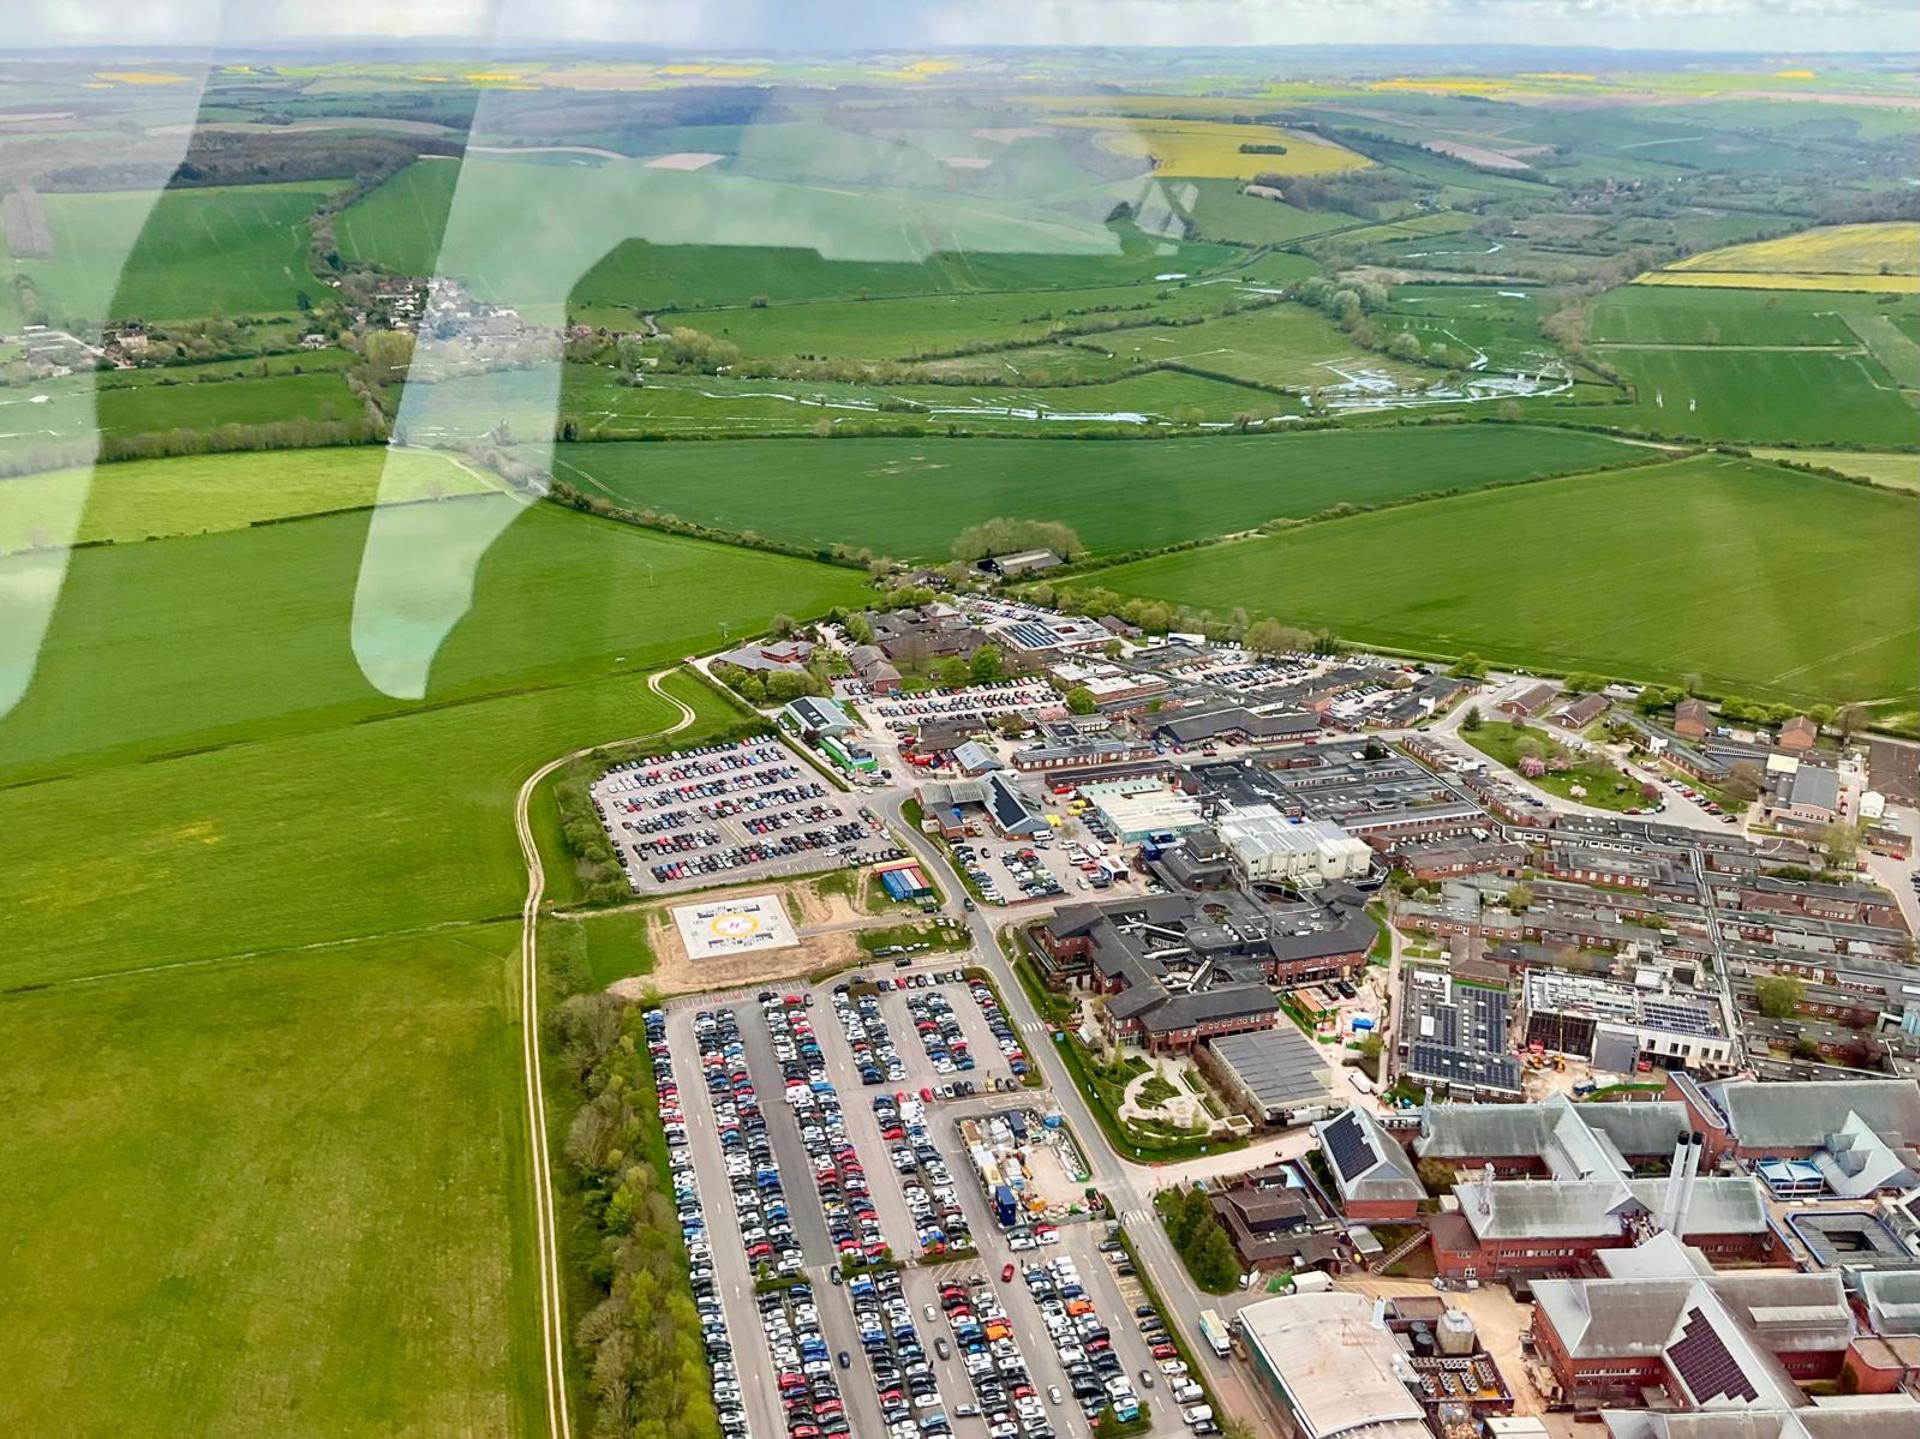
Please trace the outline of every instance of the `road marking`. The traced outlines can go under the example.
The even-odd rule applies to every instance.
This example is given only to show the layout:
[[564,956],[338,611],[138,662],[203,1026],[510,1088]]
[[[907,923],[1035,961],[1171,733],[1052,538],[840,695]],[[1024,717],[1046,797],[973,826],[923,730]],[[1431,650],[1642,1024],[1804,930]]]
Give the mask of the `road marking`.
[[[553,1207],[553,1190],[540,1059],[537,942],[539,912],[544,893],[544,869],[531,828],[528,811],[533,791],[544,779],[565,764],[599,746],[590,746],[558,757],[534,772],[519,789],[514,814],[516,831],[528,873],[528,889],[522,911],[521,974],[521,1011],[523,1074],[534,1195],[548,1439],[571,1439],[571,1416],[567,1401],[565,1325],[562,1275]],[[633,739],[650,739],[678,733],[697,719],[694,709],[660,689],[660,682],[670,670],[648,676],[647,688],[679,710],[679,718],[669,727]]]

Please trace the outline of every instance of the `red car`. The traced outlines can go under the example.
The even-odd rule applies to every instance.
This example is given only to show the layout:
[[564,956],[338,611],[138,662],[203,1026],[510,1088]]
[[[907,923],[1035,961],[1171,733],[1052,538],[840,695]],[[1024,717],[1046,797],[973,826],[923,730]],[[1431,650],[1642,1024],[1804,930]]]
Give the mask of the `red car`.
[[1015,1272],[1015,1263],[1009,1262],[1003,1266],[1000,1277],[1003,1282],[1011,1281]]
[[1171,1343],[1164,1343],[1153,1346],[1151,1350],[1151,1356],[1157,1360],[1174,1358],[1178,1357],[1177,1347]]

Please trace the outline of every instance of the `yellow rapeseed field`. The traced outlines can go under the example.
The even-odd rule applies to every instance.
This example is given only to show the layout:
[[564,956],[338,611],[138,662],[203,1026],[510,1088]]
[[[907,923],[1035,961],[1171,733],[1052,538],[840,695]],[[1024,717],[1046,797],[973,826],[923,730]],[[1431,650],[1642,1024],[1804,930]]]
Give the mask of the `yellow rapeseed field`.
[[[1050,119],[1051,124],[1098,128],[1097,144],[1116,153],[1149,157],[1154,161],[1156,175],[1171,177],[1250,179],[1260,173],[1311,175],[1361,168],[1371,163],[1363,156],[1315,137],[1274,127],[1154,118],[1110,116],[1063,116]],[[1241,153],[1242,144],[1285,146],[1286,153]]]
[[1798,273],[1750,271],[1716,271],[1671,269],[1645,273],[1635,279],[1636,284],[1714,288],[1737,288],[1794,291],[1818,291],[1887,294],[1920,294],[1920,275],[1873,275],[1834,273]]
[[[1920,275],[1920,222],[1908,221],[1826,226],[1776,238],[1723,248],[1692,256],[1666,268],[1671,272],[1739,272],[1782,275],[1861,276],[1878,279]],[[1846,288],[1880,288],[1872,285]]]

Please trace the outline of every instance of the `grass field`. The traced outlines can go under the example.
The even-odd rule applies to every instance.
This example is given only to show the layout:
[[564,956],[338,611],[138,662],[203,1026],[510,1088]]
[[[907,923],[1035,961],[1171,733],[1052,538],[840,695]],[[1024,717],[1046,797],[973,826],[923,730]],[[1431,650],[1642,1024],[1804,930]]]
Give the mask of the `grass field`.
[[[1302,133],[1275,127],[1153,117],[1063,116],[1049,118],[1051,124],[1097,128],[1099,143],[1114,153],[1151,159],[1156,177],[1252,179],[1257,174],[1318,175],[1365,167],[1371,162],[1355,152]],[[1242,153],[1242,145],[1284,146],[1284,153]]]
[[493,490],[495,483],[447,455],[421,451],[389,452],[381,446],[212,455],[173,460],[134,461],[96,466],[91,473],[62,471],[0,480],[0,554],[52,541],[54,523],[67,512],[71,485],[91,483],[76,542],[132,541],[242,529],[261,522],[372,505],[381,484],[383,461],[394,466],[397,499],[428,499]]
[[794,303],[699,312],[663,318],[663,324],[684,323],[738,345],[745,356],[787,360],[799,356],[886,360],[908,359],[968,346],[1040,338],[1059,328],[1120,321],[1144,324],[1155,318],[1217,314],[1238,288],[1230,285],[1185,286],[1147,283],[1138,285],[1042,293],[950,293],[844,302]]
[[1303,210],[1268,197],[1244,194],[1240,181],[1201,179],[1192,182],[1193,198],[1187,209],[1202,239],[1249,245],[1282,245],[1354,223],[1349,216],[1334,212]]
[[1593,304],[1588,337],[1598,343],[1718,345],[1735,346],[1850,346],[1856,341],[1846,322],[1849,315],[1877,313],[1882,307],[1871,297],[1845,294],[1702,289],[1636,285],[1612,289]]
[[[762,294],[774,300],[1002,289],[1079,288],[1131,282],[1172,270],[1199,273],[1238,257],[1230,248],[1159,241],[1122,227],[1072,220],[1031,207],[972,197],[787,184],[734,173],[658,171],[630,161],[570,169],[492,158],[417,161],[343,213],[336,227],[342,253],[420,275],[442,270],[467,279],[485,297],[520,303],[542,319],[566,300],[582,311],[745,303]],[[472,216],[471,227],[443,238],[457,185]]]
[[1342,382],[1341,370],[1375,369],[1414,386],[1436,377],[1434,373],[1398,363],[1358,348],[1321,313],[1299,305],[1285,303],[1180,328],[1130,331],[1098,337],[1097,342],[1123,359],[1134,363],[1170,362],[1235,379],[1294,389],[1312,389]]
[[1868,480],[1893,489],[1920,491],[1920,454],[1897,454],[1856,451],[1796,449],[1756,450],[1752,453],[1761,458],[1823,467]]
[[[784,610],[803,614],[854,594],[853,572],[645,534],[545,507],[522,517],[479,570],[475,609],[449,642],[428,701],[405,706],[375,696],[354,669],[346,634],[364,514],[77,551],[33,690],[0,725],[0,901],[11,941],[0,959],[0,1098],[9,1112],[9,1184],[0,1187],[1,1350],[10,1360],[0,1419],[5,1432],[333,1436],[532,1434],[541,1424],[513,985],[524,871],[508,813],[523,776],[568,748],[660,730],[675,712],[645,687],[645,669]],[[203,481],[212,460],[128,466],[163,512],[129,523],[181,523],[163,467]],[[700,716],[686,743],[737,718],[704,685],[670,680]],[[291,466],[322,458],[303,452],[234,461]]]
[[1227,436],[1175,441],[918,440],[770,441],[664,445],[582,444],[556,447],[556,474],[588,492],[727,529],[752,529],[774,538],[810,545],[846,542],[904,558],[944,558],[962,528],[999,515],[1066,521],[1095,551],[1121,551],[1238,531],[1278,517],[1315,515],[1339,504],[1374,505],[1414,494],[1636,462],[1645,451],[1578,432],[1489,425],[1315,432],[1294,436]]
[[518,928],[492,924],[0,996],[9,1181],[0,1191],[0,1221],[10,1238],[0,1262],[0,1341],[12,1376],[0,1390],[0,1428],[11,1434],[102,1433],[341,1436],[529,1434],[542,1427],[518,1091],[518,1037],[510,982]]
[[44,197],[57,245],[53,259],[16,261],[56,320],[131,317],[160,320],[227,314],[292,312],[302,291],[317,297],[323,286],[307,270],[307,220],[334,185],[322,181],[165,191],[157,199],[140,192],[49,194]]
[[[1637,402],[1626,406],[1610,405],[1593,412],[1605,424],[1694,439],[1794,443],[1829,446],[1905,446],[1920,443],[1920,415],[1869,352],[1825,349],[1783,350],[1717,346],[1692,349],[1609,346],[1603,351],[1609,362],[1637,387]],[[1569,405],[1555,412],[1579,419],[1582,410]]]
[[1811,275],[1901,276],[1920,279],[1920,222],[1906,221],[1821,227],[1785,236],[1710,251],[1680,260],[1665,268],[1670,273],[1708,272],[1745,273],[1760,277],[1757,283],[1766,284],[1765,277]]
[[[371,512],[362,511],[252,529],[77,552],[32,688],[0,730],[10,768],[44,766],[98,750],[142,754],[330,728],[404,710],[364,681],[348,644],[355,583]],[[728,549],[536,506],[517,517],[479,567],[474,607],[451,635],[434,663],[431,696],[439,701],[634,672],[717,640],[723,627],[747,632],[775,613],[816,613],[857,596],[862,576],[773,555]],[[519,501],[500,494],[468,496],[443,503],[515,507]]]
[[1138,562],[1086,577],[1086,583],[1227,612],[1237,605],[1296,624],[1326,625],[1350,640],[1445,654],[1472,650],[1500,662],[1667,681],[1698,672],[1716,689],[1795,700],[1873,698],[1908,692],[1920,657],[1920,569],[1913,544],[1913,499],[1727,457],[1703,456],[1648,468],[1449,499]]

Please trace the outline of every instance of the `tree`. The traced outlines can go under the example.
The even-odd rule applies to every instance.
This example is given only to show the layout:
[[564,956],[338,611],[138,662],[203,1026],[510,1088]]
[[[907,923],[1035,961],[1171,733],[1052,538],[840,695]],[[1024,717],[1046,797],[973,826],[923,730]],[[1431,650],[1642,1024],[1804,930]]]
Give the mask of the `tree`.
[[1390,337],[1385,345],[1385,352],[1391,358],[1408,363],[1418,362],[1422,355],[1421,346],[1417,337],[1408,331],[1401,331]]
[[1419,1161],[1416,1168],[1419,1179],[1430,1195],[1438,1199],[1449,1193],[1458,1181],[1457,1172],[1453,1165],[1439,1159],[1425,1159]]
[[1867,707],[1857,702],[1843,705],[1833,715],[1832,722],[1843,742],[1850,741],[1854,733],[1865,726],[1868,718]]
[[969,527],[960,534],[953,543],[952,552],[956,560],[971,561],[1028,550],[1045,549],[1070,560],[1086,553],[1086,547],[1072,527],[1060,522],[997,517]]
[[1476,704],[1468,709],[1462,721],[1461,728],[1468,732],[1476,732],[1482,728],[1483,720],[1480,708]]
[[873,632],[870,623],[864,614],[855,614],[848,617],[843,627],[849,641],[855,645],[865,645],[873,643]]
[[1203,1289],[1216,1293],[1229,1291],[1237,1284],[1241,1271],[1238,1256],[1225,1229],[1214,1220],[1209,1205],[1207,1215],[1197,1229],[1184,1257],[1195,1280]]
[[1453,667],[1453,672],[1456,677],[1471,679],[1480,679],[1486,675],[1486,663],[1477,653],[1467,652],[1460,655]]
[[970,677],[970,669],[967,661],[955,656],[942,660],[933,670],[935,681],[944,688],[960,688],[966,686]]
[[973,654],[969,668],[972,679],[978,683],[987,683],[1000,679],[1004,671],[1004,663],[1001,650],[993,644],[982,644]]
[[1755,1000],[1760,1013],[1766,1017],[1777,1020],[1786,1020],[1797,1012],[1805,994],[1805,985],[1793,976],[1769,976],[1755,981]]
[[1087,715],[1095,713],[1098,707],[1096,698],[1087,686],[1081,685],[1070,689],[1065,696],[1066,707],[1072,715]]
[[1287,626],[1272,618],[1264,618],[1249,625],[1246,630],[1243,643],[1253,653],[1269,656],[1302,652],[1311,648],[1313,638],[1307,632]]
[[1823,847],[1829,866],[1834,869],[1851,870],[1856,866],[1859,837],[1858,826],[1850,822],[1837,821],[1827,826],[1823,834]]
[[1524,912],[1532,904],[1533,894],[1529,885],[1522,883],[1514,886],[1508,891],[1505,897],[1507,909],[1515,913]]
[[797,626],[796,621],[790,616],[783,614],[775,614],[769,624],[769,631],[778,638],[786,638],[792,636]]
[[1568,690],[1577,694],[1588,694],[1597,693],[1605,688],[1607,682],[1604,677],[1589,673],[1581,672],[1568,675],[1565,682]]

